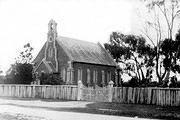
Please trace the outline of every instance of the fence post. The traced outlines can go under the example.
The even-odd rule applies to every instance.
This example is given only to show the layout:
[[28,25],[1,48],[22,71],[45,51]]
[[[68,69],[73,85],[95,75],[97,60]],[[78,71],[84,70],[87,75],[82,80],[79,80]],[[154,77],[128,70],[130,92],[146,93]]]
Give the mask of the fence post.
[[82,87],[82,81],[80,79],[78,82],[78,93],[77,100],[81,100],[82,94],[82,89],[83,85]]
[[109,92],[108,99],[109,97],[108,101],[111,102],[112,102],[113,96],[113,86],[114,82],[111,80],[108,84]]

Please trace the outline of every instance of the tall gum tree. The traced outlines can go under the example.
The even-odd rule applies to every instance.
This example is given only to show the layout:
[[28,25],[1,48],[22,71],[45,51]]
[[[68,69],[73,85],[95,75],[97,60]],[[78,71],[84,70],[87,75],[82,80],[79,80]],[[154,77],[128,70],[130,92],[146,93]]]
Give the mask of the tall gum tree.
[[[178,19],[180,14],[180,10],[179,5],[180,7],[180,1],[178,0],[143,0],[141,1],[145,3],[147,10],[148,8],[148,12],[147,14],[151,16],[151,19],[146,20],[144,29],[142,32],[145,36],[146,38],[150,40],[153,46],[156,51],[156,54],[154,58],[155,63],[155,67],[156,75],[158,78],[159,82],[161,82],[168,79],[170,75],[170,70],[171,72],[173,68],[170,66],[168,66],[167,61],[172,62],[176,62],[176,59],[172,57],[174,56],[178,57],[177,56],[178,50],[179,52],[180,47],[178,46],[176,51],[172,54],[168,54],[168,55],[162,51],[166,45],[167,48],[166,49],[171,46],[168,46],[163,43],[164,39],[166,42],[169,41],[169,43],[174,40],[173,36],[175,31],[175,24]],[[170,50],[168,53],[171,52]],[[165,45],[164,47],[162,46]]]
[[[111,36],[110,34],[110,39],[109,43],[105,43],[104,45],[105,47],[111,54],[118,64],[119,63],[123,64],[119,67],[121,67],[123,73],[127,74],[132,77],[137,77],[142,83],[143,79],[145,81],[149,79],[150,79],[150,75],[152,74],[152,67],[154,66],[153,61],[154,52],[150,45],[146,43],[146,40],[141,36],[131,35],[127,35],[117,32],[112,32]],[[122,67],[123,66],[125,67]]]

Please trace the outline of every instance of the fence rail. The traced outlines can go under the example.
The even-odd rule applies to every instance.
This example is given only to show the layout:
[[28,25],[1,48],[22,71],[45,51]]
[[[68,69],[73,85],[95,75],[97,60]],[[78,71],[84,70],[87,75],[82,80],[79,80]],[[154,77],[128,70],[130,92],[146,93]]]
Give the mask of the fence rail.
[[122,87],[114,87],[113,90],[113,96],[112,101],[115,102],[125,103],[130,104],[128,103],[135,104],[151,104],[165,106],[180,106],[180,89],[178,88],[140,88]]
[[105,88],[99,88],[95,89],[86,87],[81,84],[75,85],[9,85],[3,84],[5,85],[0,85],[0,96],[12,97],[27,98],[49,98],[54,99],[75,100],[84,100],[88,101],[109,102],[116,102],[128,104],[149,104],[165,106],[180,106],[180,88],[141,88],[121,87],[114,87],[110,86]]
[[27,98],[51,98],[56,99],[73,100],[77,100],[77,86],[73,85],[0,85],[0,96],[12,97]]

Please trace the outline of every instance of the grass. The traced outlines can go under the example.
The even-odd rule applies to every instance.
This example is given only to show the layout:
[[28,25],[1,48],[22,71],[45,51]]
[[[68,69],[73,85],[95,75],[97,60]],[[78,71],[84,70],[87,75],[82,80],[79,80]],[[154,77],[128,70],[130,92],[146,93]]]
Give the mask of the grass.
[[88,104],[87,107],[88,108],[94,109],[96,112],[96,113],[112,115],[125,116],[131,117],[148,118],[164,119],[173,120],[179,120],[180,118],[180,107],[164,107],[152,105],[147,105],[129,104],[111,103],[101,103],[103,102],[99,103]]
[[[72,105],[72,108],[71,106],[69,107],[58,106],[58,103],[57,106],[41,106],[35,105],[37,106],[31,105],[25,105],[21,104],[11,103],[8,105],[12,105],[20,107],[25,107],[37,109],[41,108],[42,109],[46,109],[54,111],[58,111],[75,112],[82,113],[101,114],[109,115],[124,116],[130,117],[147,118],[163,119],[168,120],[180,120],[180,107],[167,107],[169,106],[164,107],[155,105],[129,104],[123,104],[112,102],[94,102],[90,103],[87,103],[85,107],[76,107]],[[53,102],[68,102],[66,101],[47,99],[40,99],[41,101],[46,103]],[[32,99],[19,99],[15,98],[11,100],[20,100],[25,101],[34,100]],[[76,104],[76,102],[74,103],[73,101],[73,104]],[[72,104],[71,102],[68,104]]]

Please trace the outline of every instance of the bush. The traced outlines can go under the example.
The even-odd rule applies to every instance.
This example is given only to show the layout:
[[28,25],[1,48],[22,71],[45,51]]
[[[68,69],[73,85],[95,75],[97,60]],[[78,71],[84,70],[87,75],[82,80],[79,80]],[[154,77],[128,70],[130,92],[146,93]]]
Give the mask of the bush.
[[40,79],[40,84],[43,85],[60,85],[64,84],[64,83],[61,77],[60,78],[60,73],[41,73],[41,75],[39,79]]
[[148,87],[150,82],[150,80],[145,78],[145,80],[144,78],[141,82],[140,80],[139,86],[142,87]]
[[174,76],[173,77],[172,76],[170,80],[171,84],[170,82],[169,87],[171,87],[172,89],[172,87],[176,88],[177,86],[177,78],[178,77]]
[[180,81],[177,81],[177,87],[180,88]]
[[11,67],[11,70],[9,74],[6,75],[6,80],[4,81],[6,85],[7,84],[29,84],[33,81],[33,77],[32,74],[33,68],[32,64],[26,63],[15,63],[17,64],[13,64]]
[[131,78],[128,82],[123,82],[122,85],[124,87],[139,87],[139,82],[137,81],[139,81],[137,77],[135,77]]
[[156,81],[152,81],[154,82],[149,82],[147,86],[148,87],[158,87],[159,85],[160,84]]
[[[156,81],[150,82],[150,80],[149,79],[145,79],[141,81],[136,77],[133,78],[127,82],[123,82],[122,85],[124,87],[160,87],[160,84]],[[167,88],[167,83],[162,85],[161,84],[161,88],[163,85],[165,87],[166,86]],[[180,86],[180,83],[179,84]]]

